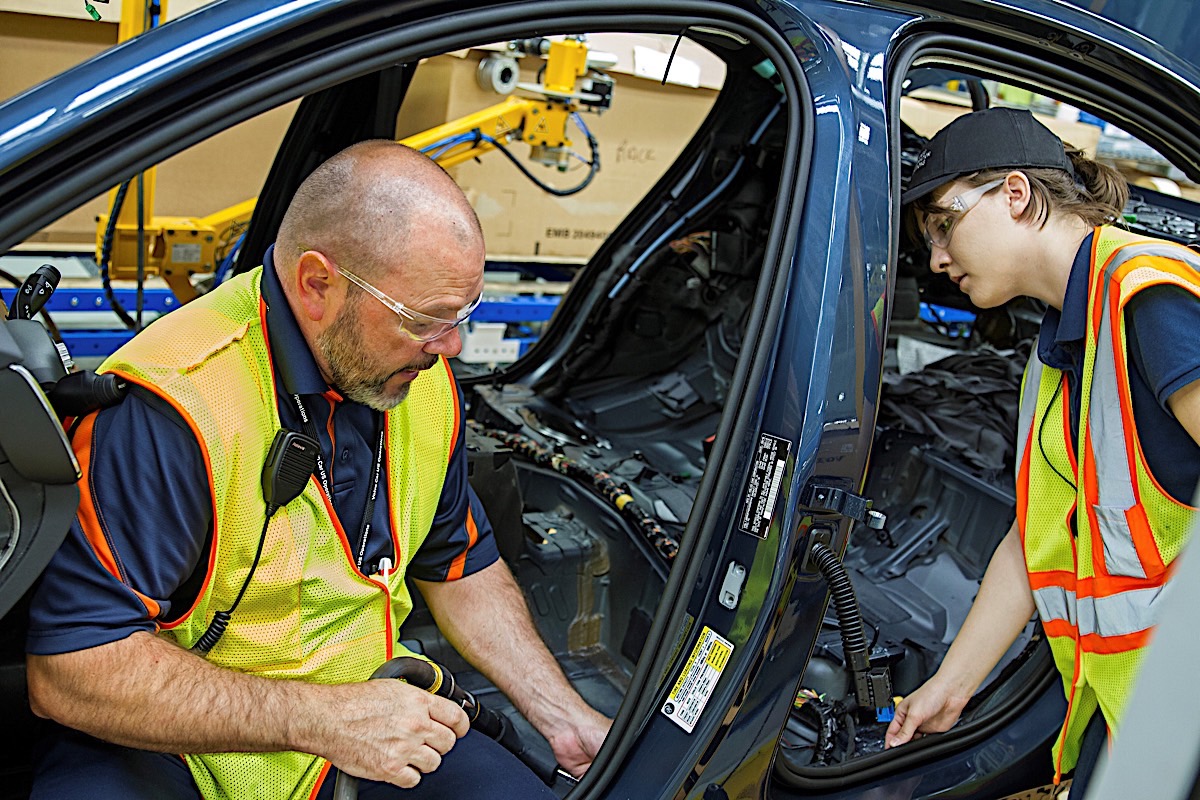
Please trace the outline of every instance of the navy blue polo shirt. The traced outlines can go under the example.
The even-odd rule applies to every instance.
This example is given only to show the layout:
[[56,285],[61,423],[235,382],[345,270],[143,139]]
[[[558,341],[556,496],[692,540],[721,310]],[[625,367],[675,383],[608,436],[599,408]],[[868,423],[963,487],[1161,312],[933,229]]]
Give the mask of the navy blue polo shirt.
[[[137,630],[154,631],[188,611],[206,571],[211,542],[212,506],[206,469],[194,434],[175,411],[145,390],[133,392],[120,404],[96,413],[77,429],[74,443],[85,473],[80,510],[65,541],[44,572],[31,604],[27,651],[47,655],[86,649],[122,639]],[[366,406],[344,399],[324,381],[287,302],[272,264],[273,247],[264,258],[262,293],[267,306],[267,330],[282,425],[293,430],[304,431],[291,395],[297,394],[316,425],[333,492],[332,504],[354,548],[368,496],[380,415]],[[499,555],[484,510],[468,484],[463,421],[428,538],[409,565],[408,574],[424,581],[443,581],[469,575],[495,562]],[[383,556],[395,560],[386,491],[379,494],[361,571],[374,575]],[[153,324],[142,335],[154,335]]]
[[[1189,292],[1174,286],[1156,286],[1142,290],[1126,304],[1125,315],[1129,375],[1135,426],[1151,473],[1170,497],[1190,505],[1200,479],[1200,447],[1167,407],[1167,401],[1177,391],[1200,378],[1200,301]],[[1081,401],[1080,383],[1082,379],[1093,234],[1089,234],[1080,246],[1071,269],[1062,311],[1050,307],[1044,316],[1038,341],[1038,355],[1046,365],[1064,371],[1076,450]]]

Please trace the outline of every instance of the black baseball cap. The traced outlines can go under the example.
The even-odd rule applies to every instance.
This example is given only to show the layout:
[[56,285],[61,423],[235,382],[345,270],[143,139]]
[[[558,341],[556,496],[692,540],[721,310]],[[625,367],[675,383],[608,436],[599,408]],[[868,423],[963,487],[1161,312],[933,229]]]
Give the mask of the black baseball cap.
[[917,165],[901,198],[902,204],[907,204],[928,194],[939,186],[960,176],[994,168],[1058,168],[1074,176],[1074,171],[1061,139],[1035,118],[1028,110],[1008,108],[990,108],[960,116],[935,134],[918,158]]

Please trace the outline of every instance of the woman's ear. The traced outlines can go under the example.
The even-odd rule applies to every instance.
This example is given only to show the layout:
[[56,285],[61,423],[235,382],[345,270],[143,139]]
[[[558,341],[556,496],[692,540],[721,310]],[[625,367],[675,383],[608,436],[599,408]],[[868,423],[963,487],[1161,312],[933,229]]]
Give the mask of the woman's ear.
[[1010,216],[1015,220],[1020,218],[1032,201],[1031,187],[1027,175],[1021,171],[1014,170],[1005,176],[1003,186],[1004,192],[1009,209]]

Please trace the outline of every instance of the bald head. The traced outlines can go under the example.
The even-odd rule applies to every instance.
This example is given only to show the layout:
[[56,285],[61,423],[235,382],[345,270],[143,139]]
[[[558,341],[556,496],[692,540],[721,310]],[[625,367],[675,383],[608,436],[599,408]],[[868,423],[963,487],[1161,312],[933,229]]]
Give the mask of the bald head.
[[300,253],[315,249],[352,268],[368,280],[379,278],[397,264],[397,256],[405,252],[406,242],[416,226],[438,225],[463,247],[483,249],[483,237],[478,218],[460,188],[442,168],[421,152],[389,140],[372,140],[353,145],[324,162],[299,187],[288,208],[280,228],[275,255],[276,265],[285,277],[294,270]]

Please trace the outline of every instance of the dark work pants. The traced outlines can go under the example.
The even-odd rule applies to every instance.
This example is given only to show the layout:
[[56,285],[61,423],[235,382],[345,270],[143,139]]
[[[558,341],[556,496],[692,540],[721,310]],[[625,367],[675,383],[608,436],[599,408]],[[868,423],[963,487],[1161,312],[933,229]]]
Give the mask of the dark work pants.
[[[55,726],[35,755],[33,800],[200,800],[200,795],[181,756],[137,750],[106,743],[75,731]],[[362,800],[458,800],[552,799],[557,796],[501,745],[473,730],[446,755],[438,771],[424,776],[418,786],[408,790],[364,780],[359,785]],[[321,800],[332,800],[336,773],[331,771],[317,797]]]

